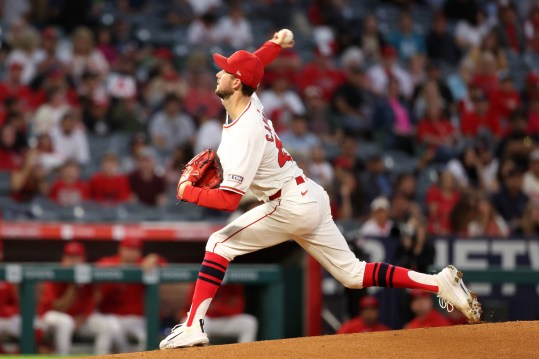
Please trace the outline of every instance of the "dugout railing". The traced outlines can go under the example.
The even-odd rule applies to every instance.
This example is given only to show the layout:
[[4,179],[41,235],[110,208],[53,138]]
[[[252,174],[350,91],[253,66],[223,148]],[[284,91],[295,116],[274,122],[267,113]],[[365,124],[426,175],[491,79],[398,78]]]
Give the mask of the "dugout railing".
[[[122,267],[110,268],[96,267],[89,265],[81,265],[70,268],[61,267],[56,264],[5,264],[0,266],[0,281],[7,281],[19,285],[20,307],[22,326],[20,340],[20,351],[24,354],[34,354],[36,347],[34,332],[34,322],[36,307],[35,289],[36,283],[45,281],[79,283],[101,283],[110,282],[133,283],[141,283],[145,285],[145,311],[147,331],[147,349],[156,349],[160,340],[159,297],[159,283],[185,283],[195,281],[198,275],[199,265],[169,265],[146,272],[139,268],[133,267]],[[290,309],[290,292],[302,290],[302,285],[298,285],[297,280],[301,281],[301,274],[298,268],[288,268],[278,265],[250,265],[236,264],[229,267],[225,279],[226,283],[242,283],[255,288],[258,293],[257,314],[261,323],[259,338],[264,339],[276,339],[285,337],[285,312]]]

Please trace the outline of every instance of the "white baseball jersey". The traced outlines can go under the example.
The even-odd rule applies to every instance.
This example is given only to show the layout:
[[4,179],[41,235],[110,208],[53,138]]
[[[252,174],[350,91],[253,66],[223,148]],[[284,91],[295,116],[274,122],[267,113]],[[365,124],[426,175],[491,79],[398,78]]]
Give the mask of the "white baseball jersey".
[[220,188],[244,195],[249,187],[258,199],[267,202],[271,196],[280,190],[286,182],[303,174],[303,172],[284,148],[274,129],[271,121],[264,116],[263,107],[257,96],[253,94],[250,101],[240,116],[235,120],[231,122],[227,114],[227,121],[223,127],[221,142],[217,153],[223,169],[223,181]]

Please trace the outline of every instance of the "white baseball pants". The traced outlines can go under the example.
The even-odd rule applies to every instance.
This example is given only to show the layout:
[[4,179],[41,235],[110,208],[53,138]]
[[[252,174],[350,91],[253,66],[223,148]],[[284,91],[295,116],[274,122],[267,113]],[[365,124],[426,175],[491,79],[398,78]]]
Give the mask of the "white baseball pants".
[[5,318],[4,317],[0,318],[0,336],[3,334],[7,334],[14,337],[18,337],[20,336],[21,326],[21,320],[20,316],[16,315],[13,316]]
[[[122,330],[118,321],[113,317],[97,313],[93,313],[87,319],[83,325],[79,328],[78,333],[83,336],[90,336],[95,338],[94,347],[95,354],[106,354],[111,353],[113,344],[119,341],[122,334]],[[54,339],[56,353],[60,355],[67,355],[70,353],[72,344],[72,337],[75,331],[75,319],[70,315],[62,312],[54,311],[47,311],[43,317],[42,323],[45,331],[52,332]]]
[[310,179],[306,179],[305,183],[298,185],[295,180],[288,181],[281,190],[281,197],[261,205],[245,213],[222,229],[211,235],[207,243],[206,250],[217,254],[231,261],[238,256],[276,245],[290,239],[294,240],[310,254],[329,272],[341,283],[347,288],[362,288],[364,271],[366,263],[357,259],[350,249],[346,241],[332,219],[330,208],[329,197],[323,188]]

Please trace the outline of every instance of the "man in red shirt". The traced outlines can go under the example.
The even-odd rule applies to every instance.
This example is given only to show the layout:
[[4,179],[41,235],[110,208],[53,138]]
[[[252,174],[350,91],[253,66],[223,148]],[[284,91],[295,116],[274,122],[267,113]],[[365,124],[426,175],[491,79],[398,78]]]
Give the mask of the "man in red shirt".
[[90,199],[99,202],[112,204],[116,204],[129,201],[131,194],[129,182],[127,176],[119,173],[119,165],[117,156],[112,153],[108,153],[103,156],[101,172],[96,173],[90,180],[89,187]]
[[[208,310],[204,323],[204,330],[209,336],[224,337],[232,337],[240,343],[256,341],[258,326],[258,319],[252,315],[245,313],[245,299],[244,286],[240,284],[227,284],[221,286],[211,306]],[[193,296],[195,287],[193,283],[189,294],[186,298],[190,299]],[[190,308],[190,303],[186,301],[187,305],[183,311],[188,312]]]
[[0,83],[0,102],[3,103],[9,97],[16,98],[21,101],[22,109],[26,111],[32,109],[33,98],[33,94],[30,88],[22,83],[23,64],[16,62],[12,62],[8,67],[6,77],[4,81]]
[[[0,337],[6,334],[15,337],[19,337],[20,333],[20,321],[18,299],[15,287],[9,282],[0,281]],[[3,258],[3,245],[0,240],[0,263]],[[3,352],[0,344],[0,353]]]
[[490,103],[494,110],[502,117],[508,120],[513,112],[519,108],[521,104],[520,96],[514,85],[510,75],[506,75],[501,79],[499,88],[492,91],[490,95]]
[[71,206],[79,204],[88,199],[89,195],[88,186],[86,182],[80,179],[80,167],[76,160],[68,159],[63,165],[60,171],[59,176],[52,185],[49,195],[53,201],[62,206]]
[[[55,351],[60,355],[67,355],[71,353],[72,337],[75,332],[83,336],[95,337],[94,348],[95,354],[106,354],[111,353],[114,343],[120,341],[121,329],[119,323],[113,318],[94,312],[95,306],[95,287],[91,284],[82,284],[51,282],[45,282],[37,311],[42,320],[43,329],[53,335]],[[70,267],[83,264],[85,260],[85,249],[79,242],[70,242],[65,245],[62,260],[62,266]]]
[[481,130],[488,130],[498,139],[503,133],[503,129],[501,125],[499,114],[495,110],[489,103],[487,96],[481,90],[477,90],[478,92],[474,100],[475,104],[473,111],[466,111],[462,114],[460,122],[461,131],[464,136],[471,137],[476,137]]
[[359,303],[361,311],[357,317],[345,322],[337,332],[337,334],[345,334],[358,333],[384,331],[390,330],[392,329],[378,321],[379,315],[379,309],[378,311],[379,304],[377,298],[373,296],[366,296],[361,299]]
[[412,290],[410,294],[412,297],[411,308],[416,317],[405,325],[404,329],[411,329],[435,327],[450,326],[451,324],[447,318],[434,308],[432,298],[432,294],[427,292],[416,290]]
[[[144,294],[145,289],[143,284],[121,283],[107,283],[100,285],[98,310],[102,313],[119,321],[122,331],[124,347],[128,336],[133,337],[138,341],[138,350],[144,350],[146,346],[146,320],[144,316]],[[155,254],[142,255],[142,242],[139,238],[129,237],[123,239],[119,246],[117,255],[101,258],[96,264],[100,266],[108,267],[129,266],[140,266],[145,270],[150,270],[165,262],[162,258]]]

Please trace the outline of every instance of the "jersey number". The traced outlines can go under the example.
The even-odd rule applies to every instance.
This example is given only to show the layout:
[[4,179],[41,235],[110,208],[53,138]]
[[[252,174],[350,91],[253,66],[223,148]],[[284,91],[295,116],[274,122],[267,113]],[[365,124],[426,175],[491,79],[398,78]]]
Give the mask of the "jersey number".
[[280,167],[283,167],[286,163],[288,161],[292,161],[292,156],[289,155],[283,147],[283,145],[280,139],[276,136],[275,135],[275,140],[276,146],[278,150],[278,163]]

